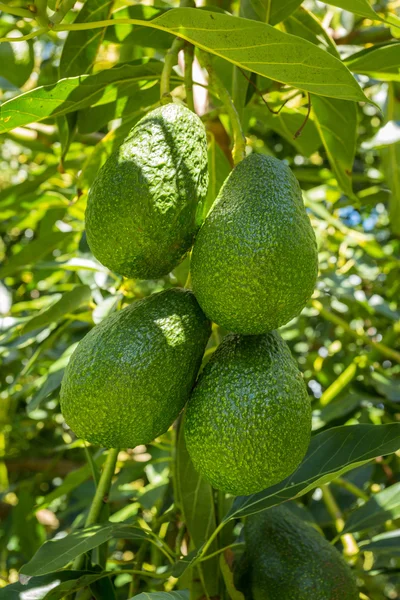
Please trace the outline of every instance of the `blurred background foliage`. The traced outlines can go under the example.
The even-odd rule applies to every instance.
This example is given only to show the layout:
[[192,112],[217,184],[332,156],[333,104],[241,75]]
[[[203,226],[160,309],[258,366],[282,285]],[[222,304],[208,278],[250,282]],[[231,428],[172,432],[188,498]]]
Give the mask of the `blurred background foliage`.
[[[142,77],[120,86],[112,85],[89,106],[13,129],[0,137],[0,382],[0,587],[17,580],[18,572],[45,540],[81,527],[94,491],[93,476],[106,458],[101,449],[85,447],[66,426],[58,408],[59,387],[68,358],[80,339],[109,313],[155,291],[186,283],[189,258],[167,277],[156,281],[130,281],[108,271],[93,258],[84,237],[84,215],[87,192],[100,165],[141,116],[159,101],[159,78],[165,53],[173,41],[171,34],[130,25],[120,25],[90,32],[48,32],[24,42],[0,44],[0,100],[4,102],[38,86],[55,84],[60,78],[99,73],[127,63]],[[313,97],[311,114],[304,126],[309,100],[303,93],[268,79],[240,72],[223,59],[214,59],[215,70],[232,93],[242,119],[248,151],[272,154],[288,162],[300,183],[319,245],[320,275],[315,294],[302,314],[281,330],[303,372],[313,404],[313,428],[316,433],[345,423],[386,424],[400,420],[400,52],[396,28],[321,2],[307,1],[278,25],[282,30],[305,38],[355,67],[356,78],[374,105]],[[393,454],[357,468],[327,486],[308,492],[302,499],[302,507],[332,541],[350,520],[349,532],[339,542],[356,570],[362,598],[376,600],[400,598],[400,460],[400,455]],[[153,530],[178,557],[203,541],[211,504],[218,522],[232,500],[211,494],[190,526],[181,510],[166,511],[183,477],[170,478],[174,464],[174,429],[152,444],[121,452],[109,502],[115,523],[130,518]],[[158,547],[123,538],[111,540],[108,567],[119,572],[114,579],[117,599],[125,599],[144,590],[168,590],[177,585],[175,577],[157,578],[157,569],[166,562]],[[208,87],[205,74],[195,62],[195,105],[208,130],[210,169],[209,208],[232,165],[230,151],[230,123],[223,106]],[[65,22],[102,20],[118,9],[118,15],[148,18],[177,2],[140,3],[88,0],[66,13]],[[206,7],[256,19],[265,2],[206,0]],[[0,12],[0,36],[29,35],[34,25],[30,20]],[[351,56],[374,45],[382,52],[389,45],[398,58]],[[184,102],[182,61],[173,73],[173,96]],[[357,524],[356,510],[370,498],[376,498],[365,525]],[[399,0],[374,3],[377,12],[395,15],[400,8]],[[212,354],[225,332],[215,326],[206,355]],[[241,532],[239,524],[225,533],[221,545],[231,544]],[[156,574],[153,579],[134,575],[129,570],[143,567]],[[202,578],[194,578],[200,596],[208,597]],[[214,561],[208,561],[209,577],[217,579]],[[152,74],[139,72],[149,59]],[[381,536],[391,542],[371,546]],[[183,575],[177,587],[189,587]],[[12,2],[14,7],[25,7],[25,2]]]

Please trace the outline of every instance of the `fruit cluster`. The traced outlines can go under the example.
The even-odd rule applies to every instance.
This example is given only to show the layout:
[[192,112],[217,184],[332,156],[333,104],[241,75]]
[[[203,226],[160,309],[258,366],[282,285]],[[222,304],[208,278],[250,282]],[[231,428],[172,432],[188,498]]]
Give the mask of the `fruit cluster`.
[[[313,292],[317,275],[317,249],[314,233],[304,207],[298,182],[286,164],[267,155],[251,154],[231,171],[204,223],[203,216],[208,183],[206,131],[200,119],[186,107],[171,103],[149,113],[134,127],[125,141],[100,170],[90,191],[86,215],[87,240],[95,257],[111,269],[126,277],[157,278],[170,272],[193,246],[191,262],[192,291],[176,288],[149,296],[102,320],[78,345],[65,372],[61,390],[61,407],[66,421],[77,435],[95,444],[117,448],[147,444],[169,428],[187,402],[184,439],[195,467],[213,486],[236,495],[255,493],[284,479],[296,469],[307,451],[311,428],[311,408],[305,384],[285,342],[275,330],[299,314]],[[211,330],[211,321],[230,331],[197,378]]]

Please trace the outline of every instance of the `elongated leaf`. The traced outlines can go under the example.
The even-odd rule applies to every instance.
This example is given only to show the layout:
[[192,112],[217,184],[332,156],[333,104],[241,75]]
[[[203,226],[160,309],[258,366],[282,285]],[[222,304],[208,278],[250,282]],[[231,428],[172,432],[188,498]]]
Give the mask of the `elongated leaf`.
[[54,85],[46,85],[25,93],[6,102],[0,107],[0,133],[34,122],[38,122],[50,117],[54,117],[97,104],[106,104],[124,95],[125,91],[136,85],[138,81],[158,79],[162,69],[162,62],[152,61],[147,63],[138,65],[126,64],[114,67],[93,75],[84,75],[60,80]]
[[102,525],[96,525],[83,529],[77,530],[62,538],[49,541],[40,547],[38,551],[30,561],[22,567],[21,574],[28,576],[39,576],[54,572],[62,568],[72,561],[78,556],[106,542],[112,538],[134,539],[143,540],[151,537],[151,534],[133,525],[109,523]]
[[378,535],[372,538],[370,542],[360,544],[360,549],[363,551],[368,551],[383,554],[387,554],[392,557],[400,557],[400,529],[399,529]]
[[400,483],[397,483],[375,494],[363,505],[353,512],[347,520],[344,531],[342,532],[356,532],[365,530],[371,527],[375,527],[384,523],[389,520],[400,518]]
[[312,100],[314,113],[315,122],[329,159],[330,164],[339,185],[345,194],[351,197],[353,196],[352,183],[352,171],[356,148],[357,128],[357,107],[355,103],[342,100],[323,98],[319,96],[313,96]]
[[91,291],[89,286],[85,285],[81,285],[66,293],[54,304],[49,308],[40,314],[34,317],[26,323],[22,330],[22,333],[26,333],[35,329],[49,324],[54,322],[58,322],[65,314],[70,313],[89,301],[91,296]]
[[23,249],[8,260],[0,270],[0,278],[1,278],[11,275],[23,267],[34,264],[53,250],[72,238],[75,233],[73,232],[66,232],[55,231],[34,240],[26,245]]
[[[61,77],[71,77],[80,75],[90,72],[94,64],[99,47],[103,40],[106,28],[101,28],[78,31],[70,31],[64,44],[61,56],[59,69]],[[86,0],[74,23],[82,23],[105,20],[110,18],[112,8],[114,4],[114,0]]]
[[[216,527],[216,522],[213,493],[212,487],[200,476],[194,468],[185,444],[183,426],[180,425],[177,449],[176,475],[179,499],[185,523],[192,541],[194,549],[200,547],[210,536]],[[214,596],[218,594],[219,572],[218,557],[199,566],[204,586],[209,596]],[[211,552],[217,549],[216,543],[212,548]]]
[[184,590],[182,591],[160,592],[155,592],[147,593],[149,592],[144,592],[131,598],[130,600],[189,600],[189,590]]
[[305,458],[297,470],[283,482],[254,495],[236,498],[231,509],[227,514],[224,520],[243,517],[265,509],[290,499],[301,496],[319,485],[329,482],[342,474],[379,456],[396,452],[400,445],[400,423],[379,426],[363,424],[333,428],[323,432],[312,438],[309,449]]
[[392,43],[376,45],[361,51],[353,55],[345,61],[346,66],[353,72],[368,75],[386,81],[400,81],[400,42],[394,42]]
[[271,8],[269,22],[272,26],[282,21],[288,17],[299,7],[303,0],[271,0]]
[[[391,196],[389,204],[389,213],[391,229],[396,235],[400,236],[400,141],[381,149],[382,165],[382,169],[384,173],[387,184],[391,192]],[[385,112],[385,116],[388,121],[392,120],[396,121],[400,120],[400,84],[396,83],[390,83],[389,86],[387,104]]]
[[240,16],[246,18],[268,23],[274,25],[286,19],[299,7],[303,0],[241,0],[240,5]]
[[71,585],[73,586],[78,580],[87,581],[94,577],[100,576],[87,571],[80,571],[64,570],[59,572],[50,574],[43,576],[31,578],[25,583],[17,582],[0,589],[0,600],[54,600],[60,597],[56,593],[62,585],[67,585],[65,589],[69,590]]
[[365,100],[364,93],[341,61],[305,40],[282,32],[267,24],[222,14],[188,8],[180,8],[171,10],[149,22],[150,26],[173,32],[180,37],[243,68],[297,88],[327,96],[352,100]]
[[377,14],[371,7],[369,0],[326,0],[327,3],[338,7],[348,11],[374,20],[383,20]]

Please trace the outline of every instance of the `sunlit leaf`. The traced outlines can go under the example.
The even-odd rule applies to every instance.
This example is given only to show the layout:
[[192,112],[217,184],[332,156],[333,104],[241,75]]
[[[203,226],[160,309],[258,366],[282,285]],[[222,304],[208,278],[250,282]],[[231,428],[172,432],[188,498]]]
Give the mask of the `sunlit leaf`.
[[354,511],[351,514],[347,520],[343,532],[354,532],[363,531],[369,528],[379,526],[387,521],[396,519],[400,517],[400,483],[397,483],[371,496],[370,500]]

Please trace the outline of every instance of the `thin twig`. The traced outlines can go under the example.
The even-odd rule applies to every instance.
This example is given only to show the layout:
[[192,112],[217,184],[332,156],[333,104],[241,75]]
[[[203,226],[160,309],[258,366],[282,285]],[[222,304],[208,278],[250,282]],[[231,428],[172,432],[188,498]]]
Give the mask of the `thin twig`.
[[302,124],[295,134],[294,135],[294,139],[297,139],[301,134],[308,121],[311,111],[312,102],[311,101],[311,96],[309,92],[308,93],[308,109],[307,114]]

